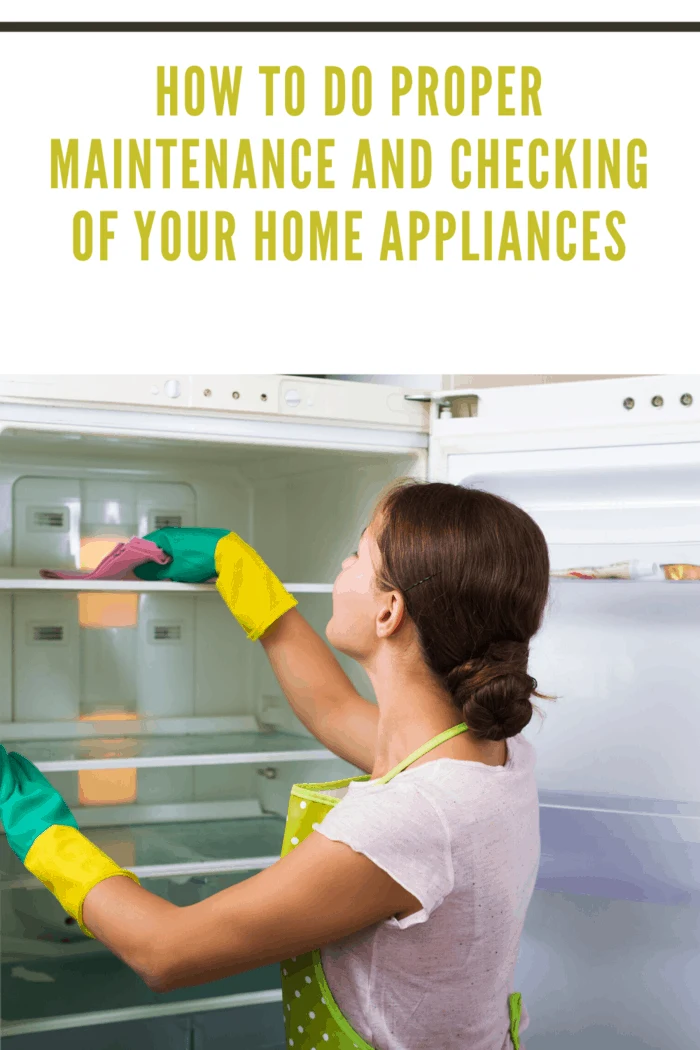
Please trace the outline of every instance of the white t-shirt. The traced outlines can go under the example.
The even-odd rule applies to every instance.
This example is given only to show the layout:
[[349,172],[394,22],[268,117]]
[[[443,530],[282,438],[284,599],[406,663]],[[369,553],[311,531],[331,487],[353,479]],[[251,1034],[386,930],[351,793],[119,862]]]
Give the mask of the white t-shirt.
[[[390,918],[322,950],[322,960],[329,987],[347,1020],[375,1050],[513,1050],[509,1034],[508,996],[512,991],[520,935],[537,874],[540,848],[538,799],[534,773],[534,750],[521,735],[508,740],[507,764],[495,767],[472,761],[440,758],[406,770],[386,784],[370,781],[351,784],[342,801],[329,812],[317,830],[368,857],[419,900],[423,908],[405,919]],[[523,1007],[520,1031],[527,1026],[527,1013]]]

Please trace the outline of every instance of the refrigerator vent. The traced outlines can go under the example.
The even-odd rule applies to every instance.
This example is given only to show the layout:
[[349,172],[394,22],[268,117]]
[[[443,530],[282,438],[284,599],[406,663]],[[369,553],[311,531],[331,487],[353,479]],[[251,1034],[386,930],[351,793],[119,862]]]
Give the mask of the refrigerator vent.
[[153,632],[153,640],[157,642],[180,642],[182,632],[180,625],[154,625]]
[[64,628],[60,625],[35,625],[32,630],[32,637],[34,642],[62,642],[64,639]]
[[32,524],[34,529],[41,530],[49,530],[66,531],[67,525],[67,514],[65,508],[51,510],[34,510],[32,513]]
[[154,516],[154,529],[157,530],[167,528],[178,528],[182,527],[182,516],[174,514],[158,514]]

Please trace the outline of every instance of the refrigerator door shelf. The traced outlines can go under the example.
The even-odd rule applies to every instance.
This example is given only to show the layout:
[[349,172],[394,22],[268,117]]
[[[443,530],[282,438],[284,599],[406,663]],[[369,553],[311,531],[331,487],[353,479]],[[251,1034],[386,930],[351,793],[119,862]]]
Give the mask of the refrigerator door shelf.
[[[608,627],[622,632],[628,629],[627,621],[634,620],[652,622],[656,617],[665,630],[671,630],[674,624],[696,618],[700,593],[700,580],[632,579],[582,579],[563,577],[553,577],[550,582],[549,615],[579,621],[583,618],[599,617],[605,619]],[[675,562],[672,564],[700,564],[700,550],[692,563]]]
[[655,904],[700,906],[700,804],[671,802],[653,799],[606,796],[590,796],[566,792],[540,791],[540,818],[542,853],[537,888],[557,892]]
[[[649,586],[653,587],[652,591],[647,593],[653,594],[659,585],[667,588],[671,585],[679,584],[683,586],[700,583],[700,580],[690,579],[681,579],[677,580],[653,578],[624,579],[612,578],[593,579],[587,580],[579,577],[552,577],[552,586],[559,586],[563,583],[582,583],[586,582],[595,584],[600,594],[604,593],[601,585],[628,585],[633,584],[635,593]],[[589,599],[597,592],[592,588],[585,593]],[[693,564],[688,562],[669,562],[665,564]]]

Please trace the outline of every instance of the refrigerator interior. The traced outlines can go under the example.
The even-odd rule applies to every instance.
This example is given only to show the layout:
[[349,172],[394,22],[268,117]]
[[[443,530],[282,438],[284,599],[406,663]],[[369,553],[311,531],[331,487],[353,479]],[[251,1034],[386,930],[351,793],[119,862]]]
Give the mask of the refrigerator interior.
[[[249,445],[167,439],[110,437],[9,429],[0,436],[0,741],[35,761],[70,804],[83,831],[124,866],[132,867],[153,891],[180,901],[271,864],[279,854],[289,788],[295,780],[329,779],[355,772],[323,748],[293,715],[259,647],[248,641],[211,585],[82,583],[40,580],[39,569],[93,568],[115,542],[167,525],[231,528],[250,542],[297,595],[301,610],[321,634],[330,616],[332,582],[344,557],[352,551],[380,493],[393,478],[423,472],[423,454]],[[280,1000],[276,967],[176,994],[180,1007],[154,995],[108,953],[76,931],[53,899],[25,871],[0,837],[3,1036],[25,1037],[79,1023],[85,1011],[116,1023],[178,1011],[188,1015],[205,999],[246,1008]],[[371,697],[369,682],[355,664],[339,657],[361,693]],[[99,1038],[107,1039],[108,1023],[94,1028]]]
[[[529,1050],[634,1050],[696,1047],[700,1025],[697,948],[700,931],[700,779],[698,772],[700,652],[700,581],[563,579],[553,579],[544,626],[532,645],[531,666],[541,691],[556,699],[537,701],[544,718],[535,717],[526,732],[536,749],[541,808],[542,857],[535,895],[527,919],[517,978],[532,1018],[526,1041]],[[603,565],[633,559],[650,562],[700,564],[700,451],[696,445],[648,446],[458,455],[449,457],[449,480],[490,490],[519,504],[537,520],[547,537],[553,569]]]

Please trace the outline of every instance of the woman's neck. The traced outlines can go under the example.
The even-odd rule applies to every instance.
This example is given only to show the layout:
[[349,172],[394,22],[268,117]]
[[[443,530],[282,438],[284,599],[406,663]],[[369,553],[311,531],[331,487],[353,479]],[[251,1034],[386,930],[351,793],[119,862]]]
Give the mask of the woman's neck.
[[[366,668],[373,686],[379,709],[379,718],[373,779],[388,772],[414,751],[442,732],[460,723],[463,719],[450,696],[430,672],[421,659],[412,659],[410,654],[397,654],[385,651],[377,656],[372,666]],[[448,740],[414,763],[418,765],[437,758],[446,757],[480,762],[490,765],[503,765],[507,758],[507,749],[504,741],[479,741],[468,733],[463,733]]]

